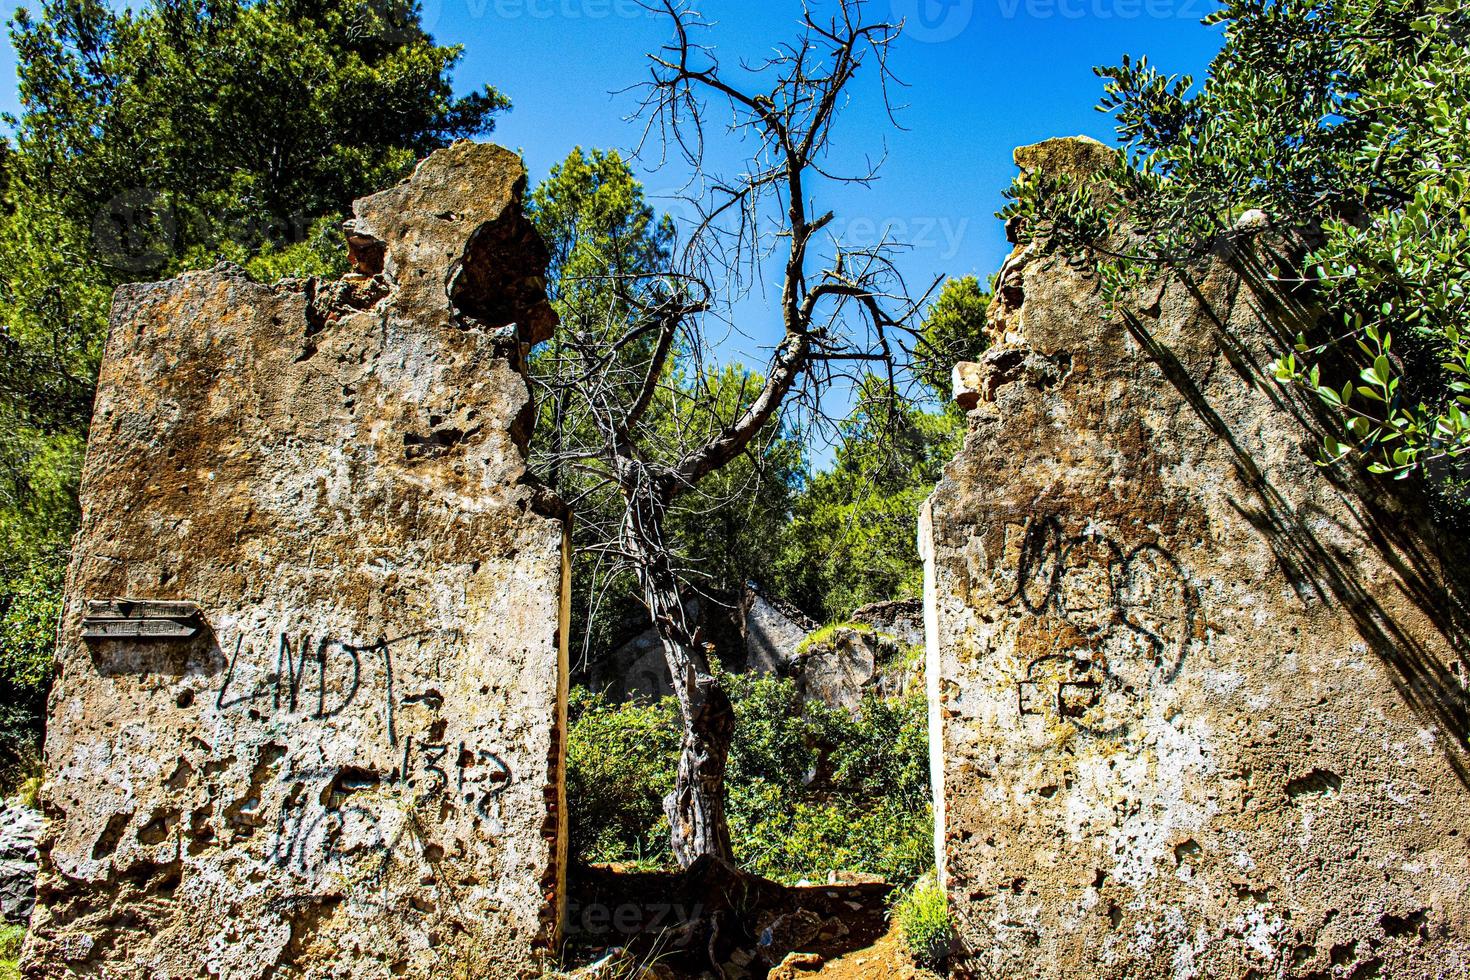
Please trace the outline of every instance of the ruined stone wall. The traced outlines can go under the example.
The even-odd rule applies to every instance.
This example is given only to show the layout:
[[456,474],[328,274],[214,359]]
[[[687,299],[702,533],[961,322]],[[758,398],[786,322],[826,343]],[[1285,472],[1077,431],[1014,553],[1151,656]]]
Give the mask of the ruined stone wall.
[[[1308,314],[1270,277],[1286,241],[1244,231],[1224,241],[1214,262],[1145,290],[1130,314],[1107,319],[1093,279],[1063,259],[1020,248],[1004,267],[991,315],[997,345],[958,373],[970,433],[928,506],[920,541],[928,563],[929,670],[941,868],[957,926],[961,974],[1015,978],[1450,977],[1470,974],[1470,773],[1467,769],[1466,562],[1462,539],[1435,531],[1347,467],[1315,467],[1318,419],[1269,377],[1266,365]],[[1103,151],[1087,141],[1058,141],[1017,151],[1023,166],[1084,171]]]
[[82,482],[83,520],[70,570],[46,743],[48,835],[25,970],[30,977],[529,977],[557,940],[565,845],[561,763],[565,722],[566,526],[558,505],[527,479],[525,450],[533,413],[522,358],[555,325],[542,288],[547,253],[519,208],[526,175],[515,155],[497,147],[463,143],[431,155],[405,183],[357,203],[348,236],[355,273],[334,284],[300,280],[261,286],[230,266],[117,291]]

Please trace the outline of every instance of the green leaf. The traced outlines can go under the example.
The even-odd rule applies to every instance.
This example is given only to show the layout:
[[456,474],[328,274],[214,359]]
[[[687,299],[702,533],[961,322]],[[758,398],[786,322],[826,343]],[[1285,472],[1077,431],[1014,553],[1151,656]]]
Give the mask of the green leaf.
[[1374,360],[1373,372],[1381,384],[1385,384],[1389,381],[1391,374],[1391,366],[1386,356],[1380,355]]

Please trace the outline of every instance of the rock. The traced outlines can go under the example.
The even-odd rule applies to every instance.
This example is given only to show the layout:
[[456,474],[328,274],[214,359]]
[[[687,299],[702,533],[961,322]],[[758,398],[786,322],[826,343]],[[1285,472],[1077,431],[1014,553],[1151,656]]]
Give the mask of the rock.
[[1085,136],[1053,138],[1016,148],[1012,156],[1018,168],[1027,173],[1041,173],[1053,178],[1064,178],[1083,184],[1091,183],[1098,175],[1119,164],[1120,156],[1117,150],[1095,139]]
[[0,803],[0,860],[36,861],[37,841],[44,827],[45,821],[41,813],[28,807],[9,803]]
[[920,647],[925,643],[922,600],[916,598],[871,603],[855,609],[849,618],[851,622],[870,627],[878,632],[892,636],[902,647]]
[[41,815],[30,808],[8,804],[0,804],[0,918],[4,923],[26,925],[30,919],[35,898],[35,880],[37,872],[37,843],[45,823]]
[[982,398],[982,383],[987,376],[981,364],[961,360],[952,367],[952,398],[959,407],[966,411],[972,410]]
[[859,708],[866,693],[889,698],[903,693],[907,686],[907,672],[902,660],[903,651],[894,637],[860,624],[848,624],[825,628],[810,635],[798,649],[796,657],[789,669],[804,699],[850,710]]
[[789,980],[801,974],[814,972],[821,969],[826,960],[820,954],[805,952],[791,952],[780,963],[769,975],[769,980]]
[[[974,951],[961,973],[1016,978],[1316,976],[1428,978],[1470,970],[1470,899],[1466,663],[1467,556],[1463,539],[1433,528],[1411,496],[1342,466],[1322,470],[1312,460],[1318,407],[1274,382],[1264,367],[1308,312],[1255,255],[1225,242],[1210,264],[1140,291],[1142,308],[1108,319],[1094,281],[1063,258],[1020,250],[1008,262],[1007,343],[986,352],[968,437],[925,510],[920,537],[930,583],[932,730],[942,874],[962,949]],[[1299,242],[1255,240],[1274,255],[1300,255]]]
[[1249,209],[1241,214],[1233,225],[1232,230],[1238,233],[1258,233],[1270,229],[1270,218],[1262,209]]
[[789,954],[816,941],[824,924],[821,916],[809,909],[799,908],[758,922],[758,947],[760,957],[769,964],[781,963],[789,958]]
[[589,678],[592,689],[605,692],[616,701],[653,701],[673,695],[673,687],[660,636],[656,630],[649,628],[638,633],[617,648],[611,655],[601,658],[591,667]]
[[[1098,204],[1116,197],[1116,193],[1097,178],[1122,163],[1122,157],[1117,150],[1090,137],[1075,136],[1055,138],[1016,148],[1013,154],[1014,163],[1026,174],[1041,174],[1052,180],[1065,183],[1069,189],[1084,189]],[[1005,229],[1008,240],[1017,244],[1020,218],[1014,217],[1007,222]],[[995,299],[1001,299],[1007,278],[1004,265],[998,281],[1002,288],[997,290]]]
[[746,655],[749,668],[756,672],[770,674],[783,674],[787,672],[797,649],[806,636],[817,628],[816,624],[795,608],[767,597],[752,588],[747,595],[745,619]]
[[30,919],[35,899],[35,882],[37,867],[35,861],[0,860],[0,919],[6,924],[26,926]]
[[335,284],[307,280],[260,286],[231,266],[116,291],[81,487],[83,518],[69,572],[47,731],[44,807],[51,819],[25,968],[34,980],[75,975],[420,978],[456,971],[493,980],[537,974],[557,946],[565,860],[564,803],[566,522],[560,505],[528,477],[525,451],[534,411],[523,366],[527,351],[555,322],[543,291],[547,252],[519,207],[526,177],[515,153],[462,142],[426,158],[408,181],[357,203],[347,233],[354,274]]

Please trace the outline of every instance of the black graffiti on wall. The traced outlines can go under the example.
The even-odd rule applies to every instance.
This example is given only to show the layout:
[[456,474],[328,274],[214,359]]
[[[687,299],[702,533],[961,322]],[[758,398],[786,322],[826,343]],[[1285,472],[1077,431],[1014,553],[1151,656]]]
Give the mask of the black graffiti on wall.
[[1046,648],[1034,651],[1015,687],[1020,716],[1042,715],[1069,722],[1090,735],[1117,735],[1127,727],[1128,707],[1151,684],[1172,684],[1180,669],[1195,629],[1196,599],[1186,571],[1170,552],[1154,542],[1126,547],[1095,528],[1068,535],[1056,515],[1031,519],[1025,526],[1016,562],[1014,590],[1001,603],[1020,606],[1049,628],[1038,632]]
[[237,638],[215,704],[221,710],[242,706],[258,713],[304,714],[313,719],[334,718],[358,702],[364,690],[364,673],[370,669],[379,681],[371,685],[375,695],[382,697],[379,705],[390,745],[397,745],[392,646],[420,634],[362,645],[302,633],[295,636],[280,632],[272,669],[267,658],[242,636]]
[[[304,874],[352,869],[354,875],[381,876],[395,860],[421,860],[423,853],[421,814],[467,811],[480,832],[495,836],[504,834],[500,799],[516,781],[510,765],[492,749],[465,739],[452,744],[446,737],[445,698],[435,685],[402,693],[405,678],[397,677],[394,651],[400,644],[430,636],[448,636],[451,647],[459,641],[458,632],[422,631],[394,639],[358,644],[302,633],[279,632],[265,649],[243,637],[237,638],[215,701],[216,709],[247,711],[258,717],[322,720],[334,718],[352,710],[380,715],[390,752],[370,751],[350,765],[286,769],[275,784],[283,788],[267,859],[276,866]],[[309,751],[322,733],[302,734],[300,744]],[[403,849],[410,838],[416,841],[411,854]],[[400,738],[402,725],[410,731]]]
[[409,788],[433,798],[451,795],[460,797],[482,816],[491,817],[495,815],[492,809],[512,782],[512,770],[499,755],[483,747],[470,748],[462,740],[452,753],[449,743],[418,741],[411,735],[404,739],[402,779]]
[[500,798],[514,782],[512,768],[495,752],[460,741],[456,748],[444,743],[423,742],[410,735],[404,739],[401,767],[384,776],[373,770],[354,766],[309,768],[286,773],[281,780],[290,786],[278,815],[269,858],[275,865],[305,873],[340,867],[349,859],[375,857],[388,864],[398,856],[416,819],[401,805],[405,793],[417,802],[456,807],[460,801],[486,822],[485,830],[492,835],[504,833],[500,812]]

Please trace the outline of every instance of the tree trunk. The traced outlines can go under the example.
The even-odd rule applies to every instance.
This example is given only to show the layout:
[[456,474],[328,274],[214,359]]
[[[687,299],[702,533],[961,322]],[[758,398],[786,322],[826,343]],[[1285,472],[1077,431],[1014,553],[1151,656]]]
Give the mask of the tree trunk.
[[725,813],[725,774],[734,726],[733,706],[718,679],[713,675],[705,650],[689,627],[678,583],[662,536],[667,497],[647,484],[629,494],[625,531],[637,556],[640,585],[653,624],[661,640],[683,726],[681,753],[674,790],[663,802],[670,825],[672,849],[680,867],[688,867],[700,856],[709,855],[731,862],[733,855]]
[[708,855],[733,862],[733,854],[725,811],[725,774],[734,725],[733,708],[721,684],[706,671],[701,673],[691,666],[685,682],[674,682],[677,694],[685,729],[674,791],[665,798],[664,808],[671,826],[671,842],[675,857],[681,867],[689,867],[699,856]]

